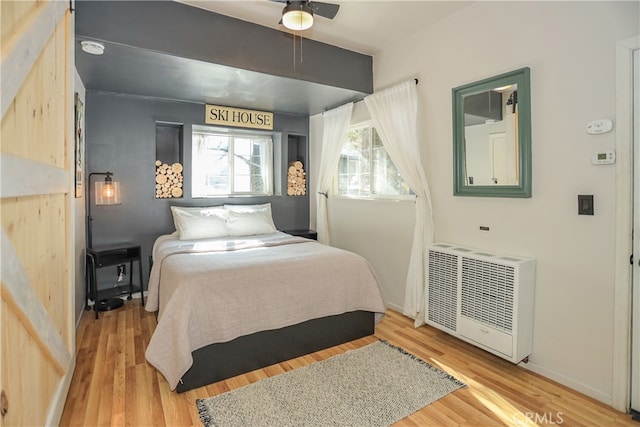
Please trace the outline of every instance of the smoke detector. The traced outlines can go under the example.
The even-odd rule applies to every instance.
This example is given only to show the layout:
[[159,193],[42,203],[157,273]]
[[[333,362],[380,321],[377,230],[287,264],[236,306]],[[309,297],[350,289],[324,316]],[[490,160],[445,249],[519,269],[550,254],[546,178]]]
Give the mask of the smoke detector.
[[101,55],[104,53],[105,47],[102,43],[97,42],[93,41],[88,41],[84,40],[86,41],[81,41],[81,47],[83,51],[89,54],[96,55]]

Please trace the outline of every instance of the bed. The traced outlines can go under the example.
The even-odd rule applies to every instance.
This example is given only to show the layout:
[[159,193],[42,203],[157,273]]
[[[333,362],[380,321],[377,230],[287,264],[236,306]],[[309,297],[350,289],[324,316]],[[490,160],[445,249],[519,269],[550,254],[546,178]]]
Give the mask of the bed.
[[[376,323],[384,316],[385,306],[374,273],[364,258],[347,251],[321,244],[313,240],[289,235],[275,230],[268,205],[254,205],[240,216],[233,214],[233,206],[215,207],[217,218],[209,211],[202,217],[203,208],[189,208],[188,215],[199,215],[194,228],[192,218],[184,226],[172,208],[177,231],[170,235],[159,236],[154,247],[146,310],[158,312],[158,322],[145,354],[148,361],[164,375],[171,389],[181,392],[372,334]],[[203,222],[208,222],[208,232],[203,232]],[[219,222],[213,233],[210,222]],[[236,221],[239,216],[244,222],[241,227]]]

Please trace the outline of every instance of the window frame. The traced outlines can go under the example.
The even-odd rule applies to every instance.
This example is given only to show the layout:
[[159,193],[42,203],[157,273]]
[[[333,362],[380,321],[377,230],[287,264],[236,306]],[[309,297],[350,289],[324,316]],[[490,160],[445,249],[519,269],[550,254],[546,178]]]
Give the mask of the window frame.
[[[274,158],[274,142],[275,136],[273,132],[269,132],[199,125],[193,125],[191,131],[191,198],[221,198],[244,197],[269,197],[275,195]],[[197,154],[197,150],[194,139],[194,134],[207,134],[228,137],[230,140],[228,156],[229,172],[229,186],[230,192],[222,194],[195,195],[194,174],[196,168],[194,158]],[[247,192],[233,191],[235,175],[234,170],[235,166],[233,161],[234,157],[235,144],[233,142],[237,138],[247,139],[249,138],[258,139],[267,139],[265,166],[265,192]]]
[[[339,189],[339,169],[335,172],[329,196],[333,198],[340,199],[368,200],[389,201],[404,201],[415,202],[416,196],[411,189],[411,194],[371,194],[364,196],[357,196],[345,194],[340,194]],[[372,120],[352,124],[347,128],[347,132],[357,129],[367,128],[368,127],[375,131]],[[369,151],[371,155],[369,160],[370,172],[370,182],[374,182],[373,165],[374,160],[373,155],[373,139],[369,145]],[[341,147],[340,156],[342,156],[342,149],[344,146],[344,140]],[[385,155],[389,156],[383,143],[382,147],[385,149]]]

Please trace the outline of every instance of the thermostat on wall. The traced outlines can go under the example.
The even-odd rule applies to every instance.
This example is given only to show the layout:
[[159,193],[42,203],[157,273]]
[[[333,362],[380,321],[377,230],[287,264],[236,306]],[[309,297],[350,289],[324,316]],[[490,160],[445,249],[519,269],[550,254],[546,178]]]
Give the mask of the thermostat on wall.
[[611,164],[615,163],[615,151],[611,150],[608,150],[596,153],[592,158],[592,164],[597,165],[604,165]]

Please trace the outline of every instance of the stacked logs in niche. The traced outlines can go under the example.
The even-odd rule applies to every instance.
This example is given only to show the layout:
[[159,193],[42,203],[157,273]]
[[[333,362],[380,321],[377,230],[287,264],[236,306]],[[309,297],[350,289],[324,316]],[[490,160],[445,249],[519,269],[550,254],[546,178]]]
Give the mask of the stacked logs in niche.
[[304,172],[303,165],[301,161],[290,162],[287,177],[287,194],[290,196],[297,196],[306,194],[306,172]]
[[182,174],[183,168],[180,163],[173,163],[171,166],[158,160],[156,162],[156,170],[155,187],[156,189],[155,198],[178,198],[183,196],[183,176]]

